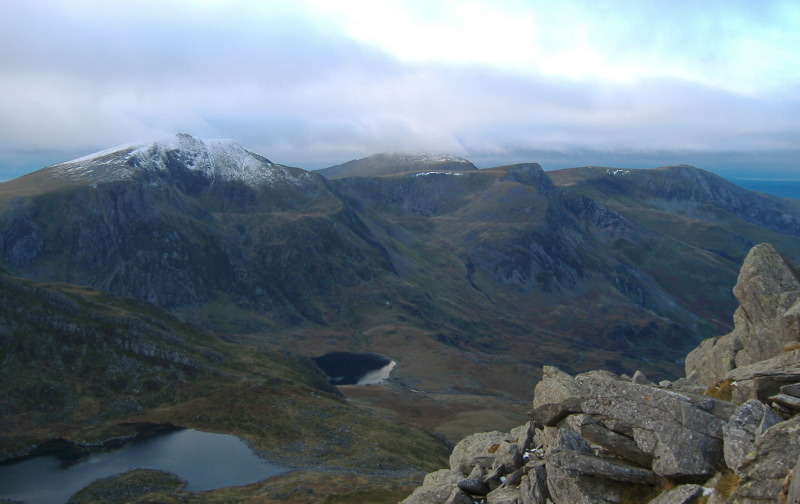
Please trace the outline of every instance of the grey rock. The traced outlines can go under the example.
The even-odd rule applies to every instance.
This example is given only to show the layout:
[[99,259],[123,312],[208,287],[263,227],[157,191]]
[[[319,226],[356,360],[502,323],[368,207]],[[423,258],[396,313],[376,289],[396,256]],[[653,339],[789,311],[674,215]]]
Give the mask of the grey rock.
[[660,478],[652,471],[631,465],[619,460],[599,457],[590,454],[567,450],[550,453],[546,460],[549,468],[554,467],[579,473],[583,475],[594,476],[610,480],[623,482],[649,484],[657,482]]
[[649,504],[687,504],[700,494],[702,491],[701,485],[691,484],[682,485],[664,492],[657,497],[649,502]]
[[585,373],[576,377],[575,381],[579,388],[582,400],[582,408],[585,413],[627,424],[632,428],[637,446],[644,452],[653,455],[653,471],[660,475],[680,479],[695,479],[713,474],[722,461],[722,428],[725,422],[706,410],[711,406],[688,395],[684,395],[674,391],[655,388],[623,381],[602,373]]
[[457,485],[459,489],[466,493],[470,495],[477,496],[484,496],[488,494],[490,490],[489,486],[481,479],[465,479],[458,482]]
[[621,483],[591,476],[583,475],[577,472],[556,467],[548,463],[546,467],[548,491],[552,500],[555,504],[619,504],[623,486]]
[[410,496],[404,500],[399,504],[444,504],[453,492],[463,477],[455,472],[447,469],[443,469],[426,475],[423,481],[423,485],[415,489]]
[[520,504],[520,493],[518,488],[506,487],[500,487],[487,494],[486,504]]
[[533,420],[540,423],[545,426],[555,426],[568,415],[581,412],[580,399],[576,397],[570,397],[558,403],[549,403],[543,404],[532,410],[529,415]]
[[473,498],[469,495],[460,489],[456,487],[452,492],[448,498],[445,502],[445,504],[473,504],[474,502]]
[[637,384],[651,386],[655,386],[655,384],[649,380],[643,372],[637,370],[631,379],[631,382]]
[[495,458],[493,464],[493,469],[502,469],[504,475],[512,472],[521,467],[523,463],[523,452],[516,443],[511,443],[504,441],[500,445],[494,454]]
[[795,464],[795,467],[791,474],[790,482],[786,497],[786,504],[800,504],[800,459],[799,457]]
[[732,502],[756,502],[760,499],[775,499],[780,492],[784,481],[787,476],[794,468],[800,455],[800,416],[795,416],[789,420],[781,422],[767,429],[756,441],[752,456],[746,460],[740,469],[742,476],[738,487],[732,496]]
[[742,403],[750,399],[757,399],[764,402],[770,397],[780,393],[781,387],[800,381],[800,350],[793,350],[753,364],[739,367],[729,372],[725,377],[735,384],[733,391],[733,402]]
[[781,421],[769,407],[759,401],[753,399],[741,405],[723,429],[724,439],[724,456],[726,465],[741,477],[740,467],[753,455],[756,438],[773,425]]
[[549,492],[547,486],[547,475],[544,463],[539,463],[532,466],[526,477],[523,477],[519,487],[520,498],[521,504],[545,504],[549,499]]
[[547,455],[564,450],[569,450],[584,453],[592,453],[592,448],[579,434],[571,430],[565,429],[558,429],[555,439],[547,451]]
[[779,355],[787,344],[798,343],[798,326],[800,322],[800,309],[797,305],[800,294],[800,283],[795,268],[770,244],[761,244],[752,248],[742,265],[736,286],[732,289],[740,305],[734,314],[734,330],[727,335],[705,341],[687,356],[685,365],[686,375],[708,387],[724,379],[725,375],[737,368],[750,365]]
[[553,366],[543,366],[543,378],[536,386],[534,390],[533,407],[535,409],[545,404],[558,404],[571,398],[575,398],[579,396],[578,390],[574,382],[574,378],[570,375]]
[[652,453],[648,453],[644,451],[638,446],[633,438],[612,431],[599,423],[591,423],[581,426],[580,434],[589,442],[601,446],[616,455],[644,467],[651,467],[653,459]]
[[790,395],[794,397],[800,397],[800,383],[792,383],[794,384],[785,385],[780,388],[780,393]]
[[495,458],[494,454],[501,444],[506,441],[506,434],[498,431],[478,433],[466,437],[459,442],[451,453],[449,460],[451,470],[460,472],[465,475],[469,474],[476,465],[479,465],[485,469],[491,469],[494,463]]
[[795,397],[787,394],[779,394],[768,398],[768,403],[776,403],[790,410],[796,411],[800,411],[800,398]]

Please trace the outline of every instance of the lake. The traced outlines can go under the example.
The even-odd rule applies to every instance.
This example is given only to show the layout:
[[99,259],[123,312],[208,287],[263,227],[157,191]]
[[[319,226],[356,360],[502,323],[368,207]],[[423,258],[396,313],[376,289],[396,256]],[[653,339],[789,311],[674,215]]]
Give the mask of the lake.
[[328,376],[330,382],[336,385],[368,385],[384,383],[389,377],[397,363],[386,356],[375,353],[359,353],[338,351],[329,353],[313,359],[316,363]]
[[97,453],[72,465],[53,455],[39,456],[11,464],[0,466],[0,498],[19,500],[32,504],[63,504],[76,492],[97,479],[119,474],[135,468],[145,468],[171,472],[187,482],[186,490],[196,492],[231,486],[240,486],[256,482],[289,470],[267,462],[259,457],[240,439],[232,435],[216,434],[184,429],[133,442],[116,451]]

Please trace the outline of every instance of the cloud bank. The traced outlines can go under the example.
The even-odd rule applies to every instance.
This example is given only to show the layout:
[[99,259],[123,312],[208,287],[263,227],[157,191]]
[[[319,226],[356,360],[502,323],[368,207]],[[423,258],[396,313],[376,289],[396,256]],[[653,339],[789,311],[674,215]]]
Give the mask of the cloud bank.
[[0,180],[110,146],[185,132],[205,138],[230,138],[276,162],[314,169],[385,151],[439,151],[466,157],[481,166],[536,160],[548,169],[589,163],[641,168],[684,162],[734,176],[800,178],[796,161],[800,148],[800,10],[794,2],[711,1],[675,6],[674,2],[563,2],[483,1],[287,2],[223,0],[157,2],[39,1],[6,0],[0,8]]

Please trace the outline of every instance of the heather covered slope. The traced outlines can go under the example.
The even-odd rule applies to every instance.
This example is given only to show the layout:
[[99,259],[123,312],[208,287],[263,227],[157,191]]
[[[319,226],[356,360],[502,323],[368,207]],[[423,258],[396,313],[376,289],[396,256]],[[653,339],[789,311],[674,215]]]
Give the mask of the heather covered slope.
[[[257,451],[289,467],[304,466],[366,472],[419,469],[441,459],[446,444],[426,432],[379,419],[348,404],[312,361],[286,352],[270,352],[227,342],[184,322],[160,308],[137,300],[116,298],[97,290],[65,285],[40,284],[0,273],[0,407],[4,413],[0,419],[0,460],[22,456],[45,441],[61,440],[94,446],[159,425],[177,425],[207,431],[235,434],[249,441]],[[370,450],[359,448],[369,442]]]

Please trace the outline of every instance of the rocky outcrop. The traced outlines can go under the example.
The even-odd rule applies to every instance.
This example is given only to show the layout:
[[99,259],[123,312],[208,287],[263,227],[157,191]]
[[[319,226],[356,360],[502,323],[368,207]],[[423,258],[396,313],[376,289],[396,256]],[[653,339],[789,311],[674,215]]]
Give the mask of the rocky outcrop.
[[[740,304],[734,315],[734,330],[727,335],[707,340],[686,357],[686,376],[705,386],[710,386],[727,378],[734,369],[752,365],[780,355],[788,346],[800,343],[800,275],[796,267],[768,243],[753,247],[743,263],[737,283],[733,291]],[[749,373],[740,372],[736,376],[740,379],[753,378],[761,372],[756,368]]]
[[[461,441],[452,452],[450,468],[440,471],[402,504],[470,502],[536,504],[648,502],[658,504],[689,503],[701,495],[709,499],[703,502],[742,504],[796,502],[800,491],[793,475],[800,472],[800,350],[784,349],[798,340],[795,312],[800,304],[800,285],[796,269],[769,245],[759,245],[748,255],[735,291],[741,302],[734,332],[711,343],[705,342],[687,358],[687,378],[672,382],[651,383],[640,371],[631,377],[604,371],[591,371],[573,376],[549,365],[544,367],[542,380],[535,386],[531,422],[508,433],[495,432],[474,434]],[[713,367],[711,363],[721,355],[727,356],[723,364]],[[708,385],[715,385],[706,394],[697,392]],[[718,392],[730,390],[730,396]]]

